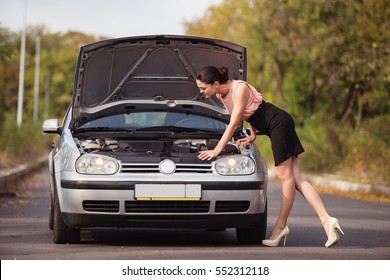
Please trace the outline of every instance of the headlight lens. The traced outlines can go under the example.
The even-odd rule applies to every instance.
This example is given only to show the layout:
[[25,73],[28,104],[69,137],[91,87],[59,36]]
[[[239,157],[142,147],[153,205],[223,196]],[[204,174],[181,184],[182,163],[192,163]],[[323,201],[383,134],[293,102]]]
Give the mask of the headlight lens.
[[255,164],[254,162],[250,157],[241,155],[235,155],[233,156],[228,156],[218,160],[215,165],[216,170],[218,174],[227,176],[236,175],[248,175],[254,173],[255,168]]
[[84,174],[97,175],[95,174],[106,175],[113,174],[117,172],[119,168],[119,164],[118,160],[114,159],[114,158],[102,155],[94,154],[84,154],[77,159],[76,164],[76,171],[79,173]]

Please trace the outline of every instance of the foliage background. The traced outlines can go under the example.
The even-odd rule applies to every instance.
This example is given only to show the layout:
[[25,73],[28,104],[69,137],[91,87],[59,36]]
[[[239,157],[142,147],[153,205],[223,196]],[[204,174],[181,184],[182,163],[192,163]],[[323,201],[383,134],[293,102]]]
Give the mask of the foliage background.
[[[386,0],[225,0],[219,4],[210,7],[202,18],[185,23],[187,34],[191,35],[218,38],[247,46],[248,55],[248,81],[263,93],[265,99],[290,112],[295,120],[297,129],[306,151],[300,158],[302,167],[307,171],[333,173],[352,178],[357,181],[390,185],[390,109],[390,6]],[[27,34],[24,112],[23,127],[16,127],[16,116],[18,85],[20,34],[11,32],[5,28],[0,28],[0,168],[6,168],[42,154],[42,143],[49,151],[51,139],[39,131],[44,118],[61,118],[71,100],[74,71],[79,46],[102,39],[77,32],[68,32],[64,34],[47,32],[44,26],[28,27]],[[41,54],[39,122],[33,123],[33,91],[35,52],[35,39],[38,35],[41,39]],[[271,166],[273,162],[267,137],[258,137],[257,143]],[[50,97],[48,110],[44,105],[44,86],[46,81],[50,81],[49,86]]]

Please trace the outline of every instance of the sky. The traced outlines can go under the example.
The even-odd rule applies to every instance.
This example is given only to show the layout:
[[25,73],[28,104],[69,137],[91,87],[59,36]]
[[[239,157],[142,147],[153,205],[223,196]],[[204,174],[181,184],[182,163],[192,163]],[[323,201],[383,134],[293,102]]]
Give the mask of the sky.
[[90,35],[113,38],[143,35],[164,34],[175,34],[180,35],[185,34],[184,22],[192,21],[201,18],[209,6],[219,4],[224,0],[0,0],[0,28],[7,28],[14,32],[22,30],[24,25],[28,26],[37,25],[45,25],[49,32],[55,32],[78,31]]

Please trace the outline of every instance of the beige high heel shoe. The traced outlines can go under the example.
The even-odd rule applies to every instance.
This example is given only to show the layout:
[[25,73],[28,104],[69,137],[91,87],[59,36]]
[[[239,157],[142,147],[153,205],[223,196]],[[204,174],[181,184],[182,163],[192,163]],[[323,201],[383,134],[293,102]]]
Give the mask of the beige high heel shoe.
[[285,247],[287,237],[290,231],[289,230],[288,226],[286,226],[282,231],[277,238],[273,240],[269,239],[263,240],[262,243],[263,245],[271,247],[275,247],[278,246],[279,243],[282,238],[284,237],[284,245]]
[[343,235],[344,233],[341,228],[339,222],[336,218],[332,217],[330,217],[329,222],[329,233],[327,242],[325,243],[325,247],[329,248],[334,245],[340,240],[339,235],[337,231],[338,229]]

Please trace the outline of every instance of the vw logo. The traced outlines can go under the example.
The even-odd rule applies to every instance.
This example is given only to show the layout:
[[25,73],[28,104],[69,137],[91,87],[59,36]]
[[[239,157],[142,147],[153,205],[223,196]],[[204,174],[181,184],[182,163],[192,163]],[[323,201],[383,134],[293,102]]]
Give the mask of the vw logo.
[[166,159],[162,161],[161,160],[159,167],[160,172],[164,174],[172,174],[174,173],[176,169],[176,165],[175,164],[172,160]]

